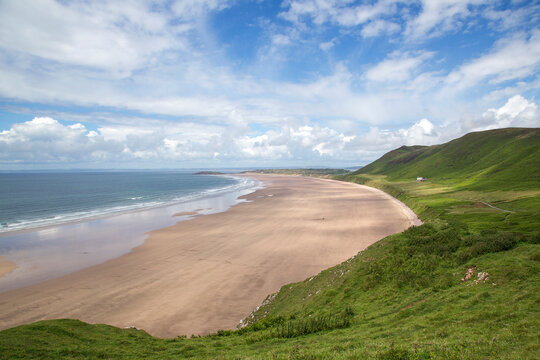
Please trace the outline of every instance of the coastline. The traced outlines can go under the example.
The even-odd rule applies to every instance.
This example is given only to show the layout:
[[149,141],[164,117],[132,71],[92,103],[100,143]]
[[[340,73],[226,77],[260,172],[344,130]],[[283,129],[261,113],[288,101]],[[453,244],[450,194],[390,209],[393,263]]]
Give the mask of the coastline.
[[271,293],[276,291],[284,284],[302,280],[349,258],[385,236],[401,231],[414,224],[414,218],[382,191],[354,184],[322,179],[259,174],[246,176],[263,181],[267,186],[244,197],[245,201],[224,212],[203,216],[150,232],[147,240],[127,254],[100,264],[51,280],[0,294],[0,328],[6,328],[42,319],[73,318],[92,323],[105,323],[121,327],[136,326],[158,337],[174,337],[179,335],[206,334],[225,328],[233,328]]
[[260,182],[242,183],[242,177],[227,175],[241,180],[235,186],[203,193],[199,196],[145,208],[135,208],[116,213],[108,213],[92,217],[67,221],[63,223],[46,225],[35,228],[23,229],[0,233],[0,254],[10,264],[14,264],[15,268],[10,267],[10,271],[0,272],[0,293],[38,283],[77,271],[127,254],[146,240],[150,231],[166,227],[201,216],[225,211],[236,204],[245,201],[241,197],[260,189]]
[[[83,223],[128,214],[141,212],[183,204],[205,199],[217,197],[232,192],[236,193],[251,189],[254,191],[260,186],[255,182],[254,184],[237,187],[239,184],[230,187],[213,189],[198,194],[194,196],[188,196],[178,199],[165,201],[158,203],[153,202],[137,204],[129,206],[122,206],[115,208],[105,208],[101,210],[91,211],[78,217],[70,218],[48,223],[46,222],[36,221],[34,225],[30,225],[26,227],[16,227],[8,230],[4,229],[0,229],[0,238],[33,232],[72,224]],[[236,174],[214,174],[211,176],[222,176],[237,179],[246,177]]]

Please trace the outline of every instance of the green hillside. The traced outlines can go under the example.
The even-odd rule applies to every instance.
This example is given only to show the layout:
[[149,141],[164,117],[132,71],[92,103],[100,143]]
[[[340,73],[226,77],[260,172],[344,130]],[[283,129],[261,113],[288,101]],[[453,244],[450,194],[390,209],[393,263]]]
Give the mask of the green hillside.
[[540,181],[540,129],[508,128],[471,133],[442,145],[426,146],[404,146],[388,153],[378,160],[359,170],[354,174],[386,175],[389,180],[399,180],[414,179],[418,177],[426,177],[436,182],[445,183],[460,187],[483,189],[524,189],[537,186]]
[[274,174],[289,175],[313,176],[316,177],[328,177],[336,175],[341,175],[349,173],[351,171],[344,169],[333,169],[327,168],[323,169],[311,168],[307,168],[303,169],[267,169],[246,171],[246,173]]
[[[284,285],[278,293],[270,295],[260,308],[244,321],[249,325],[237,331],[224,330],[207,337],[156,339],[142,331],[87,324],[74,320],[45,321],[0,331],[0,359],[34,358],[45,359],[71,358],[168,359],[179,358],[224,359],[536,359],[540,351],[540,195],[538,152],[540,145],[538,129],[503,129],[470,134],[446,144],[428,147],[406,147],[393,151],[357,172],[336,177],[341,180],[365,184],[382,189],[403,201],[419,215],[425,224],[385,238],[349,260],[301,282]],[[428,181],[416,182],[416,176],[429,177]]]

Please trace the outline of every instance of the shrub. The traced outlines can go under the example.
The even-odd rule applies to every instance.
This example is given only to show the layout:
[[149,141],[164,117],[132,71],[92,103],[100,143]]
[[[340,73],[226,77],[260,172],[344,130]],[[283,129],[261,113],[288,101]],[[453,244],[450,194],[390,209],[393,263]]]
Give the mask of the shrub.
[[509,233],[483,232],[482,234],[469,236],[463,240],[463,244],[468,248],[463,249],[457,256],[458,262],[463,263],[473,258],[489,253],[494,253],[509,250],[515,247],[520,240],[520,236],[515,234]]

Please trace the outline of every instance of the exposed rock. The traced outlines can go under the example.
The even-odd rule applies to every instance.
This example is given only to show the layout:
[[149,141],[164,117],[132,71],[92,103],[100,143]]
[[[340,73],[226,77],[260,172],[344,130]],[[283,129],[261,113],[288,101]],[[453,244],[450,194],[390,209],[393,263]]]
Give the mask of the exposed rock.
[[[468,286],[473,285],[475,285],[481,282],[485,282],[490,279],[489,278],[489,274],[486,272],[480,271],[482,272],[478,272],[477,277],[478,278],[467,284]],[[473,276],[476,270],[476,267],[472,267],[468,268],[466,273],[464,277],[460,280],[463,282],[470,280]]]
[[476,267],[474,266],[467,269],[465,276],[460,280],[463,282],[464,282],[470,279],[473,275],[476,269]]

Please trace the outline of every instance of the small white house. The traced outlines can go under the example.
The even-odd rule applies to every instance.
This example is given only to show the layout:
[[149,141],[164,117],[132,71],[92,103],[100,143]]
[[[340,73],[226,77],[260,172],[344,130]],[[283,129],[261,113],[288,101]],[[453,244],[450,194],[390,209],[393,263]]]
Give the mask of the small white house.
[[420,181],[419,182],[427,180],[427,178],[421,177],[417,177],[416,181]]

